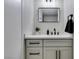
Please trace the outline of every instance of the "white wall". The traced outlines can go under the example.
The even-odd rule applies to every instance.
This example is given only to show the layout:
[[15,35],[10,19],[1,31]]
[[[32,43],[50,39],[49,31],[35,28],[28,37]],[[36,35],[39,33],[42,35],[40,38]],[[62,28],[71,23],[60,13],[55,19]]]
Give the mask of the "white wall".
[[[41,33],[42,34],[46,34],[48,28],[50,32],[51,31],[52,32],[55,27],[56,29],[60,34],[60,35],[65,34],[63,35],[67,34],[65,32],[65,27],[68,19],[67,18],[68,15],[73,14],[74,14],[74,0],[56,0],[56,2],[53,6],[53,2],[49,3],[50,4],[47,3],[43,0],[40,1],[36,0],[35,1],[37,2],[33,4],[36,4],[34,5],[35,9],[34,7],[35,11],[35,26],[40,28],[41,29],[40,33],[37,33],[40,34]],[[59,7],[60,9],[60,19],[58,23],[42,23],[38,22],[38,10],[37,12],[38,8],[39,7]],[[52,3],[52,4],[51,5],[51,3]],[[55,4],[56,4],[56,5],[55,6]]]
[[[34,4],[35,14],[34,19],[35,17],[35,27],[39,27],[40,29],[40,33],[42,34],[46,34],[48,28],[50,32],[53,32],[53,29],[56,28],[56,31],[60,33],[61,34],[65,31],[63,30],[64,28],[64,0],[56,0],[54,4],[52,0],[52,2],[47,2],[44,0],[33,0],[35,1]],[[59,18],[59,22],[57,23],[52,22],[48,23],[50,22],[47,23],[43,22],[45,23],[40,23],[38,20],[38,8],[40,7],[46,7],[51,8],[49,7],[53,8],[56,7],[60,8],[60,10],[59,14],[60,14]],[[63,24],[63,25],[62,26],[62,24]]]
[[[49,6],[46,2],[45,4],[45,0],[24,0],[23,5],[23,23],[22,21],[23,25],[23,28],[24,34],[36,34],[31,32],[34,31],[35,27],[37,27],[41,28],[41,32],[40,33],[42,34],[46,34],[47,29],[50,29],[48,30],[53,31],[53,27],[54,28],[58,29],[56,30],[59,31],[62,36],[63,32],[65,34],[67,33],[64,32],[67,21],[67,16],[72,13],[74,13],[74,2],[73,4],[74,0],[55,0],[60,2],[59,3],[59,4],[56,5],[52,3],[50,4],[49,2]],[[60,13],[60,19],[59,23],[39,23],[38,20],[38,7],[47,7],[45,6],[50,7],[54,6],[52,7],[59,6],[61,10]],[[35,14],[34,15],[34,13],[35,13]],[[38,34],[39,34],[39,33],[38,33]]]
[[22,21],[23,29],[22,27],[24,34],[32,34],[33,29],[33,25],[34,21],[33,20],[34,13],[33,9],[34,11],[33,4],[33,0],[22,0]]
[[74,0],[64,0],[64,20],[66,24],[67,20],[67,16],[71,14],[74,14]]
[[4,14],[5,18],[5,31],[4,29],[5,33],[5,37],[4,44],[5,42],[4,46],[4,50],[5,54],[4,52],[4,58],[7,59],[21,59],[21,0],[5,0],[4,4],[5,2],[5,11],[4,9],[5,16]]

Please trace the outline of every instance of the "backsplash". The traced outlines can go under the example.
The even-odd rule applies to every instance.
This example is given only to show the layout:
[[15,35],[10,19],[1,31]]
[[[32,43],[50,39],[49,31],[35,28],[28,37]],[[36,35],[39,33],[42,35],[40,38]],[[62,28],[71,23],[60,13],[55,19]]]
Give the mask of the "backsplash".
[[[24,3],[25,4],[23,8],[24,8],[23,11],[23,32],[26,34],[35,34],[42,35],[40,34],[44,35],[47,34],[47,28],[49,30],[49,34],[50,36],[51,32],[54,32],[53,29],[56,28],[56,31],[59,32],[59,35],[66,34],[64,30],[65,30],[66,25],[67,21],[67,16],[74,13],[74,11],[73,7],[74,9],[73,4],[73,0],[56,0],[57,4],[56,5],[51,3],[55,3],[53,2],[46,2],[48,3],[44,2],[46,0],[25,0]],[[38,8],[40,7],[52,7],[50,8],[55,7],[59,7],[60,9],[60,15],[59,19],[60,19],[58,23],[51,22],[49,23],[44,22],[43,24],[43,22],[39,22],[38,19]],[[35,31],[35,28],[38,27],[40,28],[40,31],[38,32]],[[59,5],[58,3],[59,1]],[[29,4],[30,2],[30,6]]]
[[[34,13],[35,15],[34,15],[34,21],[36,22],[34,24],[35,27],[39,27],[40,28],[40,31],[39,32],[35,32],[33,34],[38,34],[39,36],[40,34],[47,34],[47,28],[49,30],[49,35],[51,35],[51,32],[55,32],[53,31],[54,28],[56,29],[56,32],[59,32],[60,35],[62,33],[64,32],[64,27],[66,27],[64,25],[66,25],[64,24],[64,0],[56,0],[55,4],[53,4],[53,2],[49,3],[49,4],[48,3],[44,5],[42,3],[44,3],[44,2],[37,0],[37,1],[35,0],[36,2],[34,3]],[[54,23],[54,22],[40,22],[38,21],[38,9],[39,7],[51,7],[51,8],[54,8],[57,7],[60,8],[60,11],[59,11],[59,22],[58,23]],[[48,5],[47,4],[48,4]],[[62,31],[62,32],[61,32]]]

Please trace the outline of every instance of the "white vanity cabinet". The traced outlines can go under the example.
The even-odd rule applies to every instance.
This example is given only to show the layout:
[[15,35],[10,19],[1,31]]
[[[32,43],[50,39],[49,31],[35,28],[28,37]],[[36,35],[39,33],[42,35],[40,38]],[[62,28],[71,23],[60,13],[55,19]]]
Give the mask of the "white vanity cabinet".
[[26,46],[29,47],[42,47],[42,40],[27,40],[26,42]]
[[72,49],[73,45],[72,47],[73,40],[71,39],[41,39],[43,40],[39,39],[41,40],[35,39],[37,40],[31,39],[33,40],[28,39],[30,40],[26,40],[26,58],[24,59],[73,59],[73,49],[72,51],[73,47]]
[[26,55],[26,59],[42,59],[42,48],[27,48]]
[[72,51],[73,53],[72,48],[72,40],[45,40],[44,43],[44,59],[72,59],[73,54]]
[[26,49],[25,52],[26,50],[25,56],[26,54],[25,59],[42,59],[42,40],[26,40]]
[[57,48],[53,47],[46,47],[48,48],[44,48],[44,59],[72,59],[73,52],[72,54],[72,48],[70,47],[61,47]]
[[72,51],[73,53],[72,47],[60,47],[59,50],[60,50],[59,53],[59,59],[73,59],[73,55]]
[[44,48],[44,59],[57,59],[57,48],[53,48],[47,47],[48,48]]

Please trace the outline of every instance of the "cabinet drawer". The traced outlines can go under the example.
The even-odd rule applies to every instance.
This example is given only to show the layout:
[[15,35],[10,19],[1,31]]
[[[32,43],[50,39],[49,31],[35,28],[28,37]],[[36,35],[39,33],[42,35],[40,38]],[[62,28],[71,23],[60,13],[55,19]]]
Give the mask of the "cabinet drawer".
[[73,44],[72,40],[44,40],[44,46],[72,46],[72,42]]
[[42,59],[42,48],[27,48],[26,54],[27,52],[26,56],[26,59]]
[[42,46],[42,40],[27,40],[26,45],[27,47],[32,46],[30,47],[35,46],[39,46],[37,47]]

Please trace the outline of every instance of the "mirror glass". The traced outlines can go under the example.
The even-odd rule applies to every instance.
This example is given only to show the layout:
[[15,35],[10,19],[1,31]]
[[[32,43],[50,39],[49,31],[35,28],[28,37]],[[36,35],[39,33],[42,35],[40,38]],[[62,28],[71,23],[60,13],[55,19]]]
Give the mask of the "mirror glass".
[[39,16],[38,14],[39,22],[58,22],[59,20],[59,8],[40,8],[38,9],[39,13],[38,12]]

